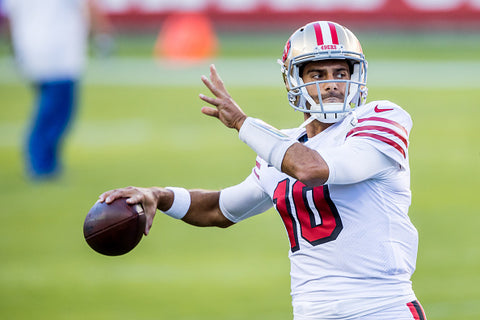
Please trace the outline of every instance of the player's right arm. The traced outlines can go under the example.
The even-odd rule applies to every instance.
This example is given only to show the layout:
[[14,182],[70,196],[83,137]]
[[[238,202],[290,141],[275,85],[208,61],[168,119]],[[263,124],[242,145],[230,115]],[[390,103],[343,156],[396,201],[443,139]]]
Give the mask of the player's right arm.
[[[116,189],[105,192],[98,197],[100,202],[112,203],[115,199],[122,198],[127,198],[128,204],[135,204],[139,203],[143,206],[147,219],[145,234],[148,234],[152,225],[157,209],[166,213],[171,208],[174,202],[175,196],[173,191],[165,188],[157,187],[144,188],[131,186],[131,187]],[[222,214],[219,204],[220,191],[213,191],[196,189],[194,190],[188,190],[190,197],[190,204],[186,213],[181,219],[185,222],[192,225],[204,227],[211,226],[215,226],[224,228],[232,225],[234,223],[229,220]]]
[[99,196],[99,201],[109,203],[119,198],[125,197],[130,204],[142,203],[147,219],[145,234],[148,234],[153,222],[157,209],[167,214],[182,220],[187,223],[195,226],[204,227],[214,226],[224,228],[249,217],[263,212],[269,209],[272,205],[270,198],[259,186],[251,174],[246,180],[239,184],[220,191],[197,189],[188,190],[181,188],[173,188],[179,191],[174,191],[170,188],[153,187],[149,188],[129,187],[107,191]]
[[[214,191],[199,189],[189,190],[191,202],[190,206],[186,214],[182,219],[185,222],[192,225],[202,227],[208,227],[212,226],[224,228],[228,227],[234,224],[233,222],[228,219],[223,215],[219,205],[220,191]],[[170,208],[170,207],[165,206],[161,208],[159,203],[158,209],[164,212]]]

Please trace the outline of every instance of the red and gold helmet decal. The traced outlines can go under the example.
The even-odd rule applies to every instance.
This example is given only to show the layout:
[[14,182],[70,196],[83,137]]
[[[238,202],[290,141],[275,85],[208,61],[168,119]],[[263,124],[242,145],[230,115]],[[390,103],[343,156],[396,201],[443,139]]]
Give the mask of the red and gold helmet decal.
[[287,60],[289,52],[290,52],[291,46],[291,40],[289,39],[286,44],[283,52],[282,58],[282,62],[285,63],[286,59]]

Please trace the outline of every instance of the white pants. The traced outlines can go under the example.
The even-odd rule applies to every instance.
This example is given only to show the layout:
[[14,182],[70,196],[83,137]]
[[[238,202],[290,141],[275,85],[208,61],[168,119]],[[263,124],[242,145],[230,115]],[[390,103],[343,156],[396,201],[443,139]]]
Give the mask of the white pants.
[[[368,299],[357,299],[353,300],[348,300],[330,303],[330,307],[326,309],[324,305],[320,307],[315,303],[311,302],[303,302],[294,304],[294,320],[427,320],[423,310],[418,300],[395,301],[391,303],[379,304],[375,305]],[[362,301],[366,303],[362,307]]]

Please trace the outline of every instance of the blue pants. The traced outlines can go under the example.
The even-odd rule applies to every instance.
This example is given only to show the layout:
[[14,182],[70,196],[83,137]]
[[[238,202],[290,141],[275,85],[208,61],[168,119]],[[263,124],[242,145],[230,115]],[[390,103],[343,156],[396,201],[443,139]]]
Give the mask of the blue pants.
[[26,148],[26,159],[28,172],[34,178],[38,178],[49,177],[58,174],[61,164],[61,142],[76,107],[77,89],[77,83],[73,80],[60,80],[38,83],[35,87],[36,92],[35,113],[30,126],[30,133],[28,137]]

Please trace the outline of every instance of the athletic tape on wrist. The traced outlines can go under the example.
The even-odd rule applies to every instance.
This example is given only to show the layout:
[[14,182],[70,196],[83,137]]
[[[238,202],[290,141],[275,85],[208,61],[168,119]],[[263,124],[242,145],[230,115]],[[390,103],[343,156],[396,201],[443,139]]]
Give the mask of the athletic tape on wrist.
[[284,156],[288,148],[296,142],[296,141],[277,129],[271,126],[259,119],[248,117],[244,122],[239,132],[239,138],[257,153],[257,155],[272,165],[277,169],[281,171],[281,167]]
[[166,187],[166,189],[173,191],[174,195],[174,199],[171,207],[166,211],[164,213],[176,219],[181,219],[185,216],[189,209],[191,203],[191,199],[189,191],[184,188],[174,187]]

